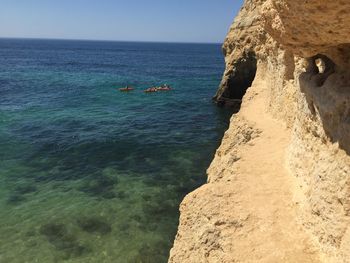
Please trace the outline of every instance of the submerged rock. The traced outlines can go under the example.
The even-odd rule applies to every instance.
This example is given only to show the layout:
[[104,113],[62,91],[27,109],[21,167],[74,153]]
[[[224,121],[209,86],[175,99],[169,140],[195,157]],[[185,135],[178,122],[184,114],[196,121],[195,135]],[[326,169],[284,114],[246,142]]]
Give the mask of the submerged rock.
[[30,184],[26,185],[20,185],[16,186],[12,192],[10,194],[7,200],[8,205],[9,204],[13,204],[15,205],[20,203],[26,200],[27,199],[26,196],[28,194],[33,193],[37,191],[37,187],[35,185],[31,185]]
[[16,192],[20,194],[25,194],[32,193],[37,191],[37,187],[34,185],[21,185],[17,186],[14,190]]
[[41,226],[40,230],[40,234],[46,237],[49,242],[59,251],[64,253],[66,257],[78,257],[90,251],[90,249],[84,245],[80,244],[76,236],[70,232],[64,224],[60,223],[49,223]]
[[85,217],[77,219],[77,222],[80,228],[84,231],[89,233],[93,233],[98,234],[105,235],[111,232],[112,230],[111,224],[108,223],[104,218],[98,217]]
[[110,176],[102,174],[101,175],[97,175],[91,178],[91,177],[86,180],[88,181],[84,183],[79,189],[81,191],[92,196],[101,197],[105,199],[112,199],[118,196],[114,193],[114,186],[119,182],[117,177]]
[[139,253],[134,259],[132,262],[155,263],[156,262],[165,262],[168,256],[166,252],[170,245],[168,242],[162,241],[154,241],[154,243],[146,244],[145,244],[139,249]]
[[16,192],[12,193],[11,193],[7,199],[7,203],[10,204],[18,204],[26,200],[25,196],[23,196],[23,195]]

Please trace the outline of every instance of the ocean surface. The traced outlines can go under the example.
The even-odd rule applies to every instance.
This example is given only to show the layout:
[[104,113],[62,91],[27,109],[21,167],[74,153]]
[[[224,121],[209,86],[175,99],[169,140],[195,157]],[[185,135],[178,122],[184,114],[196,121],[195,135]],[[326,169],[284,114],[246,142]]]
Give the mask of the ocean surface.
[[[219,83],[224,67],[224,62],[220,44],[177,44],[44,40],[0,39],[0,263],[101,262],[142,262],[159,263],[166,262],[176,233],[179,214],[178,209],[183,196],[207,181],[205,172],[228,125],[230,112],[216,107],[211,100]],[[147,94],[142,91],[148,87],[165,83],[174,87],[172,91]],[[116,89],[130,84],[136,88],[133,92],[123,93]]]

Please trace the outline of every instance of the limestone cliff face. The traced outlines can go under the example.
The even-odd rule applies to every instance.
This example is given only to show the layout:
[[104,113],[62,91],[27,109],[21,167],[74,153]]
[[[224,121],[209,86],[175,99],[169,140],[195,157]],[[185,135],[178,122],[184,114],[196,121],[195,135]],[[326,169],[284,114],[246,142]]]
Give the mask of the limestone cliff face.
[[218,103],[236,107],[238,113],[233,115],[230,127],[225,136],[208,171],[208,183],[187,196],[180,207],[181,214],[179,230],[168,262],[350,262],[350,12],[350,0],[247,0],[231,27],[223,47],[226,61],[226,69],[219,89],[214,98]]
[[[292,139],[289,147],[287,160],[291,173],[300,179],[300,185],[303,191],[303,197],[300,201],[299,214],[299,220],[313,235],[326,253],[335,255],[338,261],[350,262],[350,209],[350,115],[350,15],[349,11],[350,1],[267,1],[264,6],[265,29],[283,48],[292,52],[296,63],[288,67],[294,67],[293,87],[296,91],[293,100],[295,117],[290,119],[288,123],[293,130]],[[288,104],[278,106],[278,97],[283,98],[284,94],[280,93],[272,99],[270,106],[273,112],[283,112],[282,108],[293,108]],[[303,14],[303,19],[298,19],[299,14]]]
[[264,42],[266,38],[266,34],[261,27],[261,5],[257,5],[254,1],[246,1],[231,27],[223,45],[223,51],[225,56],[226,68],[219,89],[213,99],[220,105],[227,104],[234,107],[238,110],[240,106],[242,96],[244,95],[245,90],[232,88],[236,86],[242,86],[249,87],[252,83],[255,77],[257,65],[257,59],[256,52],[259,48],[260,44]]

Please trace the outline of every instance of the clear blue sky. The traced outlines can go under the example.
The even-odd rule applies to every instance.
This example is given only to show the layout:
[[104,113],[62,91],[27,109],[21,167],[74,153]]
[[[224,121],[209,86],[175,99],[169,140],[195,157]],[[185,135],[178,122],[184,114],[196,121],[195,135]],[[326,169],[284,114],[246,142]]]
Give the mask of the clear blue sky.
[[227,32],[229,27],[242,4],[243,0],[0,0],[0,37],[50,38],[78,39],[109,40],[192,42],[222,42]]

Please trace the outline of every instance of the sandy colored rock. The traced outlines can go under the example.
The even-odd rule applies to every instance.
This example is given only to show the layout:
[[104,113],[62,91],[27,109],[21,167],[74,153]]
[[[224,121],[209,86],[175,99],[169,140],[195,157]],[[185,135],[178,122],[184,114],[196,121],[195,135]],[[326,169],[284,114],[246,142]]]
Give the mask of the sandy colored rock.
[[[230,127],[226,133],[211,165],[208,170],[208,183],[187,196],[180,207],[181,214],[178,232],[168,262],[350,262],[350,58],[350,2],[338,0],[329,1],[319,0],[247,0],[232,26],[223,46],[226,64],[226,68],[221,85],[215,98],[219,104],[239,101],[244,94],[241,110],[232,117]],[[241,81],[247,77],[253,77],[253,84]]]
[[209,183],[200,188],[186,197],[181,206],[181,215],[178,235],[169,262],[320,262],[320,257],[318,251],[296,220],[296,206],[293,202],[293,195],[291,190],[294,186],[287,172],[284,164],[285,150],[290,140],[290,133],[280,121],[276,121],[269,114],[264,113],[267,96],[266,84],[256,83],[251,89],[243,108],[240,113],[232,118],[230,128],[226,133],[222,144],[218,150],[215,158],[208,171]]

